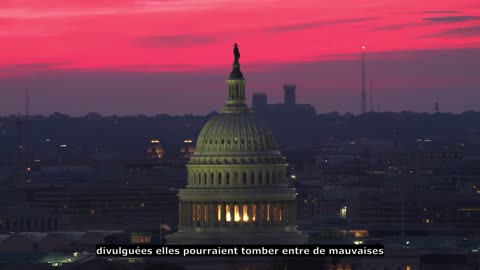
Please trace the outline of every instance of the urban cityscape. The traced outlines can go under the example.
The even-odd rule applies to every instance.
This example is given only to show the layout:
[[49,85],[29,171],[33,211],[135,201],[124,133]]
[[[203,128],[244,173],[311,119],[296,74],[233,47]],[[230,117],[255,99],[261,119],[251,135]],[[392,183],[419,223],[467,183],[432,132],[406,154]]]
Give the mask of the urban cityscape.
[[[135,69],[132,73],[175,77],[181,68],[192,68],[211,54],[213,71],[204,75],[224,85],[204,92],[202,83],[195,80],[204,71],[188,70],[180,80],[163,77],[155,87],[155,100],[136,88],[150,88],[150,78],[130,77],[131,93],[120,92],[126,104],[137,98],[139,107],[123,109],[118,95],[107,109],[107,100],[97,101],[94,89],[68,92],[73,107],[54,101],[69,84],[87,86],[92,82],[109,87],[123,84],[129,75],[113,71],[105,85],[91,74],[105,61],[95,42],[85,43],[85,49],[103,60],[79,59],[60,68],[44,67],[33,47],[23,58],[13,48],[7,51],[5,61],[11,65],[0,65],[0,96],[5,104],[0,117],[0,269],[53,269],[132,270],[175,269],[280,270],[303,269],[336,270],[415,270],[480,269],[480,107],[472,107],[465,89],[471,87],[480,92],[480,82],[474,74],[480,70],[478,27],[480,5],[474,1],[460,1],[455,9],[431,0],[402,7],[399,0],[383,8],[423,9],[410,16],[421,16],[431,29],[456,24],[443,38],[447,41],[437,48],[421,42],[436,57],[419,59],[430,64],[394,67],[415,70],[429,65],[440,74],[431,85],[446,84],[450,90],[426,97],[410,96],[412,107],[402,109],[402,102],[385,105],[389,91],[376,65],[382,61],[365,39],[345,54],[354,66],[353,76],[341,78],[354,86],[347,97],[351,100],[330,112],[318,101],[330,93],[309,89],[318,69],[308,72],[304,80],[293,72],[302,45],[269,44],[280,60],[292,57],[291,66],[261,84],[248,82],[251,76],[255,82],[266,72],[251,60],[257,58],[270,64],[263,46],[228,35],[222,47],[188,51],[182,40],[197,40],[199,48],[214,41],[180,34],[175,41],[163,39],[148,42],[168,43],[168,49],[184,55],[192,66],[172,66],[170,70],[150,70],[153,66],[135,66],[137,61],[154,64],[138,52],[127,55],[125,62],[112,58],[109,63],[117,68],[124,62]],[[233,1],[207,1],[201,4],[185,1],[122,1],[110,4],[79,3],[68,7],[55,0],[39,4],[29,0],[22,4],[8,1],[0,5],[0,40],[18,42],[16,35],[31,38],[22,25],[23,21],[35,19],[44,24],[46,37],[51,37],[47,30],[59,27],[41,20],[63,20],[75,30],[77,17],[90,18],[101,30],[115,16],[124,15],[122,23],[138,17],[162,14],[183,27],[187,27],[170,15],[186,14],[186,6],[195,7],[195,15],[185,15],[185,24],[194,25],[190,20],[199,14],[214,12],[236,13],[227,8]],[[97,245],[161,246],[180,245],[315,245],[384,246],[385,256],[251,257],[96,256]],[[333,5],[301,1],[296,4],[246,1],[238,4],[238,15],[250,9],[276,6],[303,11],[293,18],[316,16],[300,4],[310,4],[318,13],[322,7],[342,15]],[[369,17],[277,26],[272,35],[334,26],[354,29],[356,24],[379,19]],[[442,61],[438,57],[448,54],[448,63],[465,73],[447,79]],[[373,16],[378,12],[373,0],[369,5],[345,1]],[[179,99],[187,99],[195,109],[165,110],[176,106]],[[380,27],[394,31],[417,26],[387,24]],[[158,103],[156,113],[141,105],[149,99]],[[338,54],[332,53],[331,58],[318,61],[335,67]],[[70,53],[57,49],[69,62],[83,44]],[[78,72],[76,79],[64,81],[63,72]],[[415,86],[428,85],[431,78],[418,77]],[[70,41],[59,33],[57,43],[67,47]],[[452,58],[451,49],[462,51],[461,59]],[[234,31],[245,21],[225,24]],[[465,105],[462,110],[453,100],[463,99]],[[53,43],[42,41],[46,54]],[[93,77],[91,82],[81,82],[84,74]],[[59,4],[57,11],[45,9]],[[390,51],[409,51],[401,47]],[[104,53],[113,57],[115,50]],[[318,33],[335,33],[320,29]],[[88,109],[78,114],[82,106]]]

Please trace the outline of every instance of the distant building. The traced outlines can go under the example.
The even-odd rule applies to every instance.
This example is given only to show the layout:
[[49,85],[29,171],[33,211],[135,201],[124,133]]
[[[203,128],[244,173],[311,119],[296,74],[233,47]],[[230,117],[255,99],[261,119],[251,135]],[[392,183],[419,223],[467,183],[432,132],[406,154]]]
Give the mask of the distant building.
[[292,84],[285,84],[284,87],[284,104],[287,105],[295,105],[296,103],[296,95],[295,93],[296,89],[296,85]]
[[261,112],[266,110],[268,106],[267,99],[267,94],[265,93],[254,93],[252,97],[252,105],[253,109],[257,112]]
[[253,94],[252,101],[252,109],[259,115],[265,118],[270,119],[280,119],[285,120],[293,119],[300,122],[311,119],[316,116],[316,111],[312,105],[308,104],[296,104],[296,85],[292,84],[284,84],[284,103],[274,104],[267,104],[267,93],[257,93]]
[[159,159],[164,158],[165,154],[165,149],[163,145],[164,144],[161,144],[160,140],[156,139],[152,139],[148,148],[147,149],[147,158],[154,159]]
[[195,146],[192,140],[189,139],[185,139],[183,144],[180,148],[180,157],[183,158],[190,158],[190,157],[195,151]]

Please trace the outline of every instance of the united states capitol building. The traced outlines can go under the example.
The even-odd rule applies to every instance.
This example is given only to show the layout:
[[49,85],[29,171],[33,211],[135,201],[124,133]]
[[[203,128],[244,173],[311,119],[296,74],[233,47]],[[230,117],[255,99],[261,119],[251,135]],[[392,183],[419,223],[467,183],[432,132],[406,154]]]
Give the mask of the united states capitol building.
[[178,232],[166,238],[169,244],[299,244],[306,242],[305,236],[296,229],[296,194],[295,189],[287,186],[286,175],[287,165],[269,128],[259,120],[245,102],[245,91],[246,81],[240,69],[239,59],[240,55],[237,45],[235,43],[233,69],[227,80],[228,90],[227,104],[221,109],[220,113],[206,123],[199,135],[195,152],[191,157],[187,165],[188,171],[188,185],[179,191],[179,221]]

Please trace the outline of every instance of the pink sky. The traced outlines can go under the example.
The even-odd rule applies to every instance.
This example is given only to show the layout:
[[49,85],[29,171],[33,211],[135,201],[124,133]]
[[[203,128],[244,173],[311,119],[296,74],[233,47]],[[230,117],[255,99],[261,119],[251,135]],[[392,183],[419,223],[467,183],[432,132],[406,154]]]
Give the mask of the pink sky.
[[[402,0],[346,0],[342,1],[300,0],[245,0],[241,1],[213,0],[1,0],[0,6],[0,114],[16,113],[21,102],[17,94],[27,87],[38,96],[37,112],[44,113],[59,111],[75,114],[82,114],[92,110],[107,113],[143,113],[154,114],[156,110],[143,94],[149,93],[162,100],[171,99],[158,113],[204,113],[215,109],[224,97],[223,83],[232,61],[232,44],[236,42],[240,45],[242,67],[247,79],[254,76],[252,92],[262,90],[279,99],[282,79],[304,86],[303,90],[299,88],[299,100],[312,101],[319,111],[332,110],[357,111],[355,102],[341,103],[347,93],[356,93],[359,79],[352,66],[342,75],[342,70],[319,81],[316,73],[303,67],[312,63],[324,63],[318,72],[330,72],[327,63],[357,60],[361,45],[366,45],[370,63],[369,75],[379,81],[384,91],[400,91],[408,80],[410,87],[431,90],[438,86],[461,87],[465,93],[480,87],[479,81],[471,69],[480,66],[469,62],[469,53],[475,58],[480,48],[480,2],[476,0],[441,1],[435,0],[410,1]],[[131,87],[117,90],[145,101],[146,107],[132,107],[127,98],[109,109],[105,109],[106,100],[101,100],[117,93],[113,82],[102,82],[98,80],[116,80],[116,76],[99,77],[94,74],[118,74],[118,78],[132,75]],[[392,66],[409,59],[413,69],[418,61],[429,61],[432,70],[420,78],[408,72],[409,66],[405,65],[407,76],[401,72],[396,73],[398,77],[375,74],[375,61],[390,62],[384,67]],[[208,96],[214,96],[220,92],[219,98],[189,105],[182,102],[185,93],[199,88],[197,77],[206,73],[210,74],[204,82]],[[87,74],[98,81],[84,89],[68,89],[69,82],[56,78],[55,74],[66,75],[74,85],[73,74]],[[139,81],[136,73],[149,74],[153,72],[163,78],[162,85],[151,85],[152,80]],[[436,65],[454,65],[459,69],[468,69],[467,73],[457,72],[447,78],[440,75],[446,72]],[[478,96],[470,96],[463,104],[460,99],[451,104],[451,110],[474,109],[468,99]],[[447,63],[437,60],[445,52],[452,53],[460,49],[470,49],[461,56],[450,55]],[[394,110],[407,109],[420,110],[422,103],[406,108],[405,104],[395,103],[385,107]],[[189,80],[190,84],[163,77],[165,72],[184,75],[182,80]],[[289,70],[281,78],[275,79],[277,69]],[[330,99],[338,100],[334,107],[321,101]],[[89,103],[90,98],[100,99],[97,108]],[[444,89],[445,103],[449,102],[448,93]],[[351,83],[338,82],[342,76]],[[98,84],[113,87],[101,90]],[[266,74],[264,82],[257,74]],[[322,90],[322,84],[330,88]],[[178,103],[182,109],[171,103]]]

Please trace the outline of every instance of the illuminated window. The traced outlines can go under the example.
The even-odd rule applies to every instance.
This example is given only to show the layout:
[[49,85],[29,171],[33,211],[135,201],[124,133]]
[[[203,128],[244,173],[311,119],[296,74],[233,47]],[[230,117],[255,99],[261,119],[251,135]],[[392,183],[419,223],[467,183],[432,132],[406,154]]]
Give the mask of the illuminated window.
[[204,204],[204,217],[203,215],[204,222],[208,222],[207,216],[208,218],[208,213],[207,204]]
[[196,206],[196,221],[200,221],[201,211],[200,205],[198,203]]
[[267,213],[266,220],[269,221],[270,221],[270,204],[267,204]]
[[346,206],[340,209],[340,217],[345,218],[347,217],[347,208]]
[[406,270],[411,270],[411,267],[410,266],[406,266]]
[[133,234],[131,236],[131,243],[134,244],[145,244],[150,243],[152,242],[152,238],[151,235]]
[[229,222],[232,220],[230,205],[226,205],[226,212],[225,210],[226,214],[225,219],[228,223]]
[[249,205],[245,204],[243,206],[243,218],[242,216],[243,222],[248,222],[249,220],[248,206]]
[[279,220],[278,217],[278,210],[276,206],[274,206],[273,209],[273,220],[274,222]]
[[217,219],[220,223],[221,219],[221,215],[222,216],[221,212],[222,208],[221,204],[218,204],[217,207]]
[[252,222],[255,222],[256,220],[257,205],[255,204],[253,204],[252,207],[252,214],[251,212],[252,218]]
[[283,209],[279,208],[279,221],[282,221],[283,217],[282,216],[282,210]]
[[240,210],[238,205],[234,205],[234,220],[235,222],[239,222],[241,219],[240,214]]

